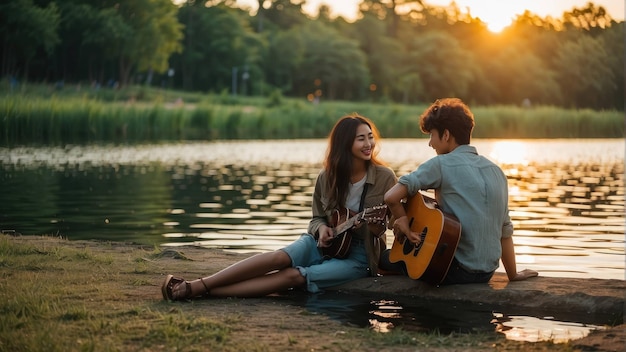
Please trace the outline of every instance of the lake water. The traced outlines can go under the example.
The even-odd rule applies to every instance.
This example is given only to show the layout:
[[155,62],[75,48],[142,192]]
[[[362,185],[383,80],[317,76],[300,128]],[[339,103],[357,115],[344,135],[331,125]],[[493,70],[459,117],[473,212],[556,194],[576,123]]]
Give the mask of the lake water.
[[[320,170],[326,146],[326,140],[281,140],[277,141],[230,141],[123,146],[105,145],[0,149],[0,231],[27,235],[52,234],[71,239],[93,239],[134,242],[167,246],[193,245],[242,252],[268,251],[282,247],[297,238],[307,227],[315,178]],[[625,240],[624,187],[624,140],[620,139],[567,140],[473,140],[478,151],[501,166],[509,180],[511,216],[516,230],[514,235],[518,267],[538,270],[542,276],[614,279],[624,279]],[[425,139],[388,139],[382,141],[382,156],[400,177],[435,155]],[[368,309],[372,313],[396,304],[383,303]],[[537,325],[536,321],[525,321],[521,324]]]
[[[52,234],[74,239],[97,239],[151,243],[169,246],[188,244],[245,252],[274,250],[292,241],[305,231],[310,217],[311,195],[326,147],[326,140],[283,140],[279,141],[247,141],[127,146],[68,146],[64,148],[24,148],[0,149],[0,174],[2,200],[0,204],[0,231],[26,234]],[[624,141],[620,139],[595,140],[474,140],[479,152],[501,165],[509,180],[511,216],[516,229],[514,237],[519,266],[538,270],[544,276],[624,279]],[[399,176],[409,172],[435,154],[425,139],[407,140],[382,140],[382,155]]]

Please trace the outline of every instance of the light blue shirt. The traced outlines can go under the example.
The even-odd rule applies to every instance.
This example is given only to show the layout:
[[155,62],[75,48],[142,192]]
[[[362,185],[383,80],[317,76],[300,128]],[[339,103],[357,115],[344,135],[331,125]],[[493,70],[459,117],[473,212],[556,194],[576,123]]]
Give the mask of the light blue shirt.
[[511,237],[514,229],[509,216],[508,201],[508,183],[503,171],[495,164],[483,156],[478,155],[475,147],[468,145],[460,145],[451,152],[434,157],[421,164],[415,171],[400,177],[399,182],[407,187],[409,195],[413,196],[420,190],[434,189],[437,201],[442,211],[456,215],[462,226],[461,236],[455,256],[461,266],[471,272],[492,272],[498,268],[501,255],[501,238]]

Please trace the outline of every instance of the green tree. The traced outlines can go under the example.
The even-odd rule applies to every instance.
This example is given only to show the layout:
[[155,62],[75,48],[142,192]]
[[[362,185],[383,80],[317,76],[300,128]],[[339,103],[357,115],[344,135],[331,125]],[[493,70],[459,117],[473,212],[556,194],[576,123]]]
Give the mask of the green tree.
[[40,49],[45,55],[49,55],[60,41],[58,30],[60,15],[56,4],[51,3],[44,7],[40,7],[31,0],[13,0],[0,3],[0,39],[2,43],[2,75],[22,76],[27,80],[29,75],[29,65]]
[[563,14],[564,25],[566,26],[593,32],[595,34],[599,33],[602,29],[611,25],[612,21],[611,16],[607,13],[605,8],[601,6],[595,6],[592,2],[588,2],[584,8],[574,8],[570,11]]
[[559,74],[559,78],[563,92],[571,97],[570,104],[574,107],[602,107],[602,101],[601,96],[606,95],[612,95],[610,88],[602,82],[615,82],[618,78],[614,76],[614,72],[611,69],[610,60],[607,61],[608,54],[601,39],[596,39],[590,36],[580,36],[577,40],[568,42],[562,45],[557,53],[556,60],[560,68]]
[[263,13],[264,18],[268,20],[275,28],[282,30],[287,30],[296,26],[303,24],[309,20],[302,9],[302,7],[307,0],[271,0],[271,4],[269,8],[265,9]]
[[[178,21],[176,16],[178,8],[169,0],[139,0],[124,2],[113,0],[104,0],[96,2],[88,0],[66,0],[60,3],[61,21],[60,31],[63,41],[55,55],[54,66],[60,78],[81,79],[74,76],[98,80],[103,80],[105,66],[109,72],[105,74],[109,77],[118,76],[122,85],[130,83],[134,73],[164,73],[169,67],[168,61],[172,53],[181,51],[182,26]],[[48,0],[40,0],[51,6],[55,3]]]
[[362,97],[369,81],[366,59],[357,42],[344,37],[334,29],[317,22],[310,22],[302,27],[301,33],[304,49],[301,63],[298,69],[299,74],[297,94],[305,95],[320,90],[324,96],[330,99],[351,99]]
[[257,32],[261,33],[264,29],[265,13],[265,3],[270,1],[272,0],[257,0],[257,12],[255,16],[255,18],[257,22]]
[[147,72],[151,70],[161,74],[169,69],[168,61],[171,55],[182,50],[181,42],[183,26],[178,22],[177,15],[178,8],[169,0],[134,0],[120,3],[114,0],[108,0],[115,2],[111,5],[117,9],[131,31],[130,35],[120,40],[118,45],[111,48],[119,59],[120,79],[122,85],[129,83],[132,71]]
[[69,0],[58,4],[62,17],[59,33],[63,40],[56,50],[54,69],[57,78],[74,81],[86,78],[90,81],[104,81],[105,76],[113,77],[113,72],[105,72],[105,68],[112,63],[116,56],[109,48],[116,46],[118,42],[131,35],[132,31],[114,7],[99,8],[92,6],[89,0]]
[[397,37],[401,20],[401,9],[408,11],[412,9],[425,9],[425,3],[421,0],[364,0],[359,4],[359,9],[362,14],[366,14],[368,13],[385,22],[387,28],[386,33],[393,37]]
[[266,80],[269,85],[279,88],[281,92],[293,92],[295,81],[298,75],[298,69],[302,62],[304,54],[304,47],[303,38],[299,27],[285,31],[277,31],[270,34],[268,39],[269,43],[268,53],[265,62],[264,70],[266,73]]
[[497,93],[497,101],[506,104],[520,104],[527,99],[534,104],[553,104],[561,102],[561,94],[560,87],[556,79],[556,74],[547,68],[543,62],[531,51],[519,46],[511,46],[502,50],[491,58],[487,64],[490,69],[487,73],[488,80],[494,83]]
[[407,50],[407,56],[403,66],[403,75],[409,75],[415,73],[419,75],[419,80],[423,89],[416,97],[421,101],[430,102],[443,97],[459,97],[465,99],[469,94],[470,83],[475,79],[475,61],[470,52],[463,50],[458,41],[450,35],[441,31],[429,31],[413,39]]
[[[368,69],[371,79],[372,94],[378,97],[392,98],[396,91],[400,92],[403,96],[405,102],[408,102],[410,91],[410,85],[413,80],[406,80],[407,77],[400,77],[403,73],[398,69],[401,65],[405,51],[401,43],[397,40],[385,34],[384,23],[378,20],[367,12],[362,19],[351,25],[348,31],[350,37],[358,40],[360,47],[366,57]],[[398,86],[398,79],[404,78],[404,85]]]
[[625,51],[625,43],[624,39],[625,27],[624,21],[619,23],[615,23],[601,33],[598,39],[601,40],[601,45],[606,51],[608,55],[604,58],[607,66],[612,73],[613,79],[609,81],[603,81],[602,84],[607,88],[603,89],[609,94],[604,94],[599,97],[602,101],[602,108],[615,108],[621,110],[625,108],[624,104],[625,90],[624,85],[625,69],[623,59],[623,55]]
[[251,77],[260,76],[258,66],[261,53],[264,49],[264,45],[243,17],[242,11],[220,4],[213,6],[207,7],[201,2],[185,4],[180,10],[179,17],[181,22],[185,25],[184,36],[185,50],[179,55],[173,55],[172,63],[181,73],[183,88],[189,90],[198,90],[219,92],[232,87],[234,75],[237,83],[247,68],[249,77],[247,81],[251,82]]
[[497,39],[491,41],[491,49],[488,55],[492,56],[498,52],[504,46],[508,46],[512,45],[533,53],[549,68],[556,69],[552,64],[552,60],[556,55],[556,53],[567,34],[562,31],[562,22],[558,20],[549,18],[544,19],[527,11],[520,15],[518,15],[510,27],[503,32]]

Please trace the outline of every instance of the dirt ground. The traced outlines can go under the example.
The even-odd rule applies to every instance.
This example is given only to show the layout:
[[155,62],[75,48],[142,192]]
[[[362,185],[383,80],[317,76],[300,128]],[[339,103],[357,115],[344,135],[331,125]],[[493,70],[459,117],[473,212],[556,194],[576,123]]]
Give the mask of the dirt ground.
[[[617,310],[624,311],[624,301],[626,293],[626,282],[622,280],[610,280],[547,278],[542,277],[521,282],[509,283],[504,274],[496,274],[489,285],[466,285],[434,288],[426,284],[415,284],[413,280],[397,276],[362,279],[337,288],[342,291],[359,293],[394,292],[399,295],[416,295],[424,297],[435,295],[440,299],[445,296],[457,301],[460,295],[493,302],[498,300],[524,302],[532,308],[560,305],[566,310],[580,310],[605,314]],[[324,319],[318,322],[305,313],[298,306],[279,306],[261,299],[232,303],[249,314],[256,312],[250,316],[250,336],[258,336],[258,329],[266,329],[267,317],[274,316],[285,317],[285,326],[290,327],[289,334],[300,340],[312,341],[313,351],[316,341],[331,341],[343,332],[345,328],[333,321],[332,329],[328,329],[329,322]],[[191,278],[198,277],[214,272],[250,255],[188,247],[165,250],[159,262],[167,272]],[[585,338],[569,342],[574,350],[589,351],[626,351],[626,325],[622,324],[609,329],[593,332]],[[181,253],[191,260],[191,262],[174,259]],[[268,341],[273,341],[280,336],[267,336]],[[225,312],[231,311],[232,307],[225,306]],[[355,350],[365,350],[363,345]],[[262,309],[261,313],[255,308]],[[292,311],[286,314],[285,310]],[[491,350],[492,346],[486,349]]]
[[[166,303],[170,312],[198,315],[236,323],[230,337],[240,345],[249,346],[260,346],[257,350],[326,351],[393,351],[418,350],[439,351],[552,350],[549,345],[537,344],[504,344],[489,342],[467,343],[463,341],[442,344],[440,340],[422,341],[417,345],[386,345],[383,339],[378,342],[369,337],[362,338],[364,329],[339,322],[321,314],[312,313],[288,299],[202,299],[189,302],[163,302],[159,288],[166,274],[172,274],[190,279],[205,276],[228,266],[250,255],[193,247],[162,248],[160,252],[154,248],[130,244],[89,241],[69,241],[46,237],[12,237],[12,241],[44,246],[59,245],[85,249],[92,253],[110,257],[113,262],[135,262],[139,256],[148,264],[145,271],[140,273],[147,283],[139,285],[116,284],[123,286],[125,295],[117,299],[141,302],[152,300],[157,308]],[[542,278],[533,282],[529,280],[520,285],[508,285],[502,277],[498,275],[489,286],[480,285],[472,296],[486,296],[492,299],[523,299],[526,295],[537,298],[534,304],[553,304],[557,302],[569,304],[576,309],[585,308],[600,311],[624,310],[624,295],[626,284],[623,280],[565,280]],[[557,350],[569,351],[626,351],[626,327],[623,323],[623,315],[619,313],[623,324],[607,329],[593,332],[588,336],[571,342]],[[432,289],[415,285],[412,280],[399,277],[363,279],[341,288],[342,291],[369,292],[386,289],[401,295],[429,295]],[[437,292],[457,300],[458,288],[450,287]],[[464,285],[463,290],[472,289]]]

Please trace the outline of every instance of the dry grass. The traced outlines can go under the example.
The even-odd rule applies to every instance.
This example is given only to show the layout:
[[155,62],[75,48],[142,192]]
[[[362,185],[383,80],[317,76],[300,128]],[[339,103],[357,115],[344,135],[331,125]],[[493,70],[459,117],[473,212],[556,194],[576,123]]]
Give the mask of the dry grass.
[[262,299],[210,299],[172,303],[161,300],[159,286],[165,272],[178,272],[190,277],[216,271],[239,259],[240,255],[204,250],[209,261],[188,260],[184,255],[174,256],[159,249],[119,243],[70,241],[49,237],[13,237],[1,235],[0,240],[0,350],[9,351],[267,351],[281,350],[302,351],[403,351],[407,350],[450,351],[542,351],[547,350],[576,351],[570,344],[528,343],[509,341],[494,334],[456,334],[418,333],[396,329],[384,334],[364,328],[343,325],[322,315],[313,314],[286,300]]

